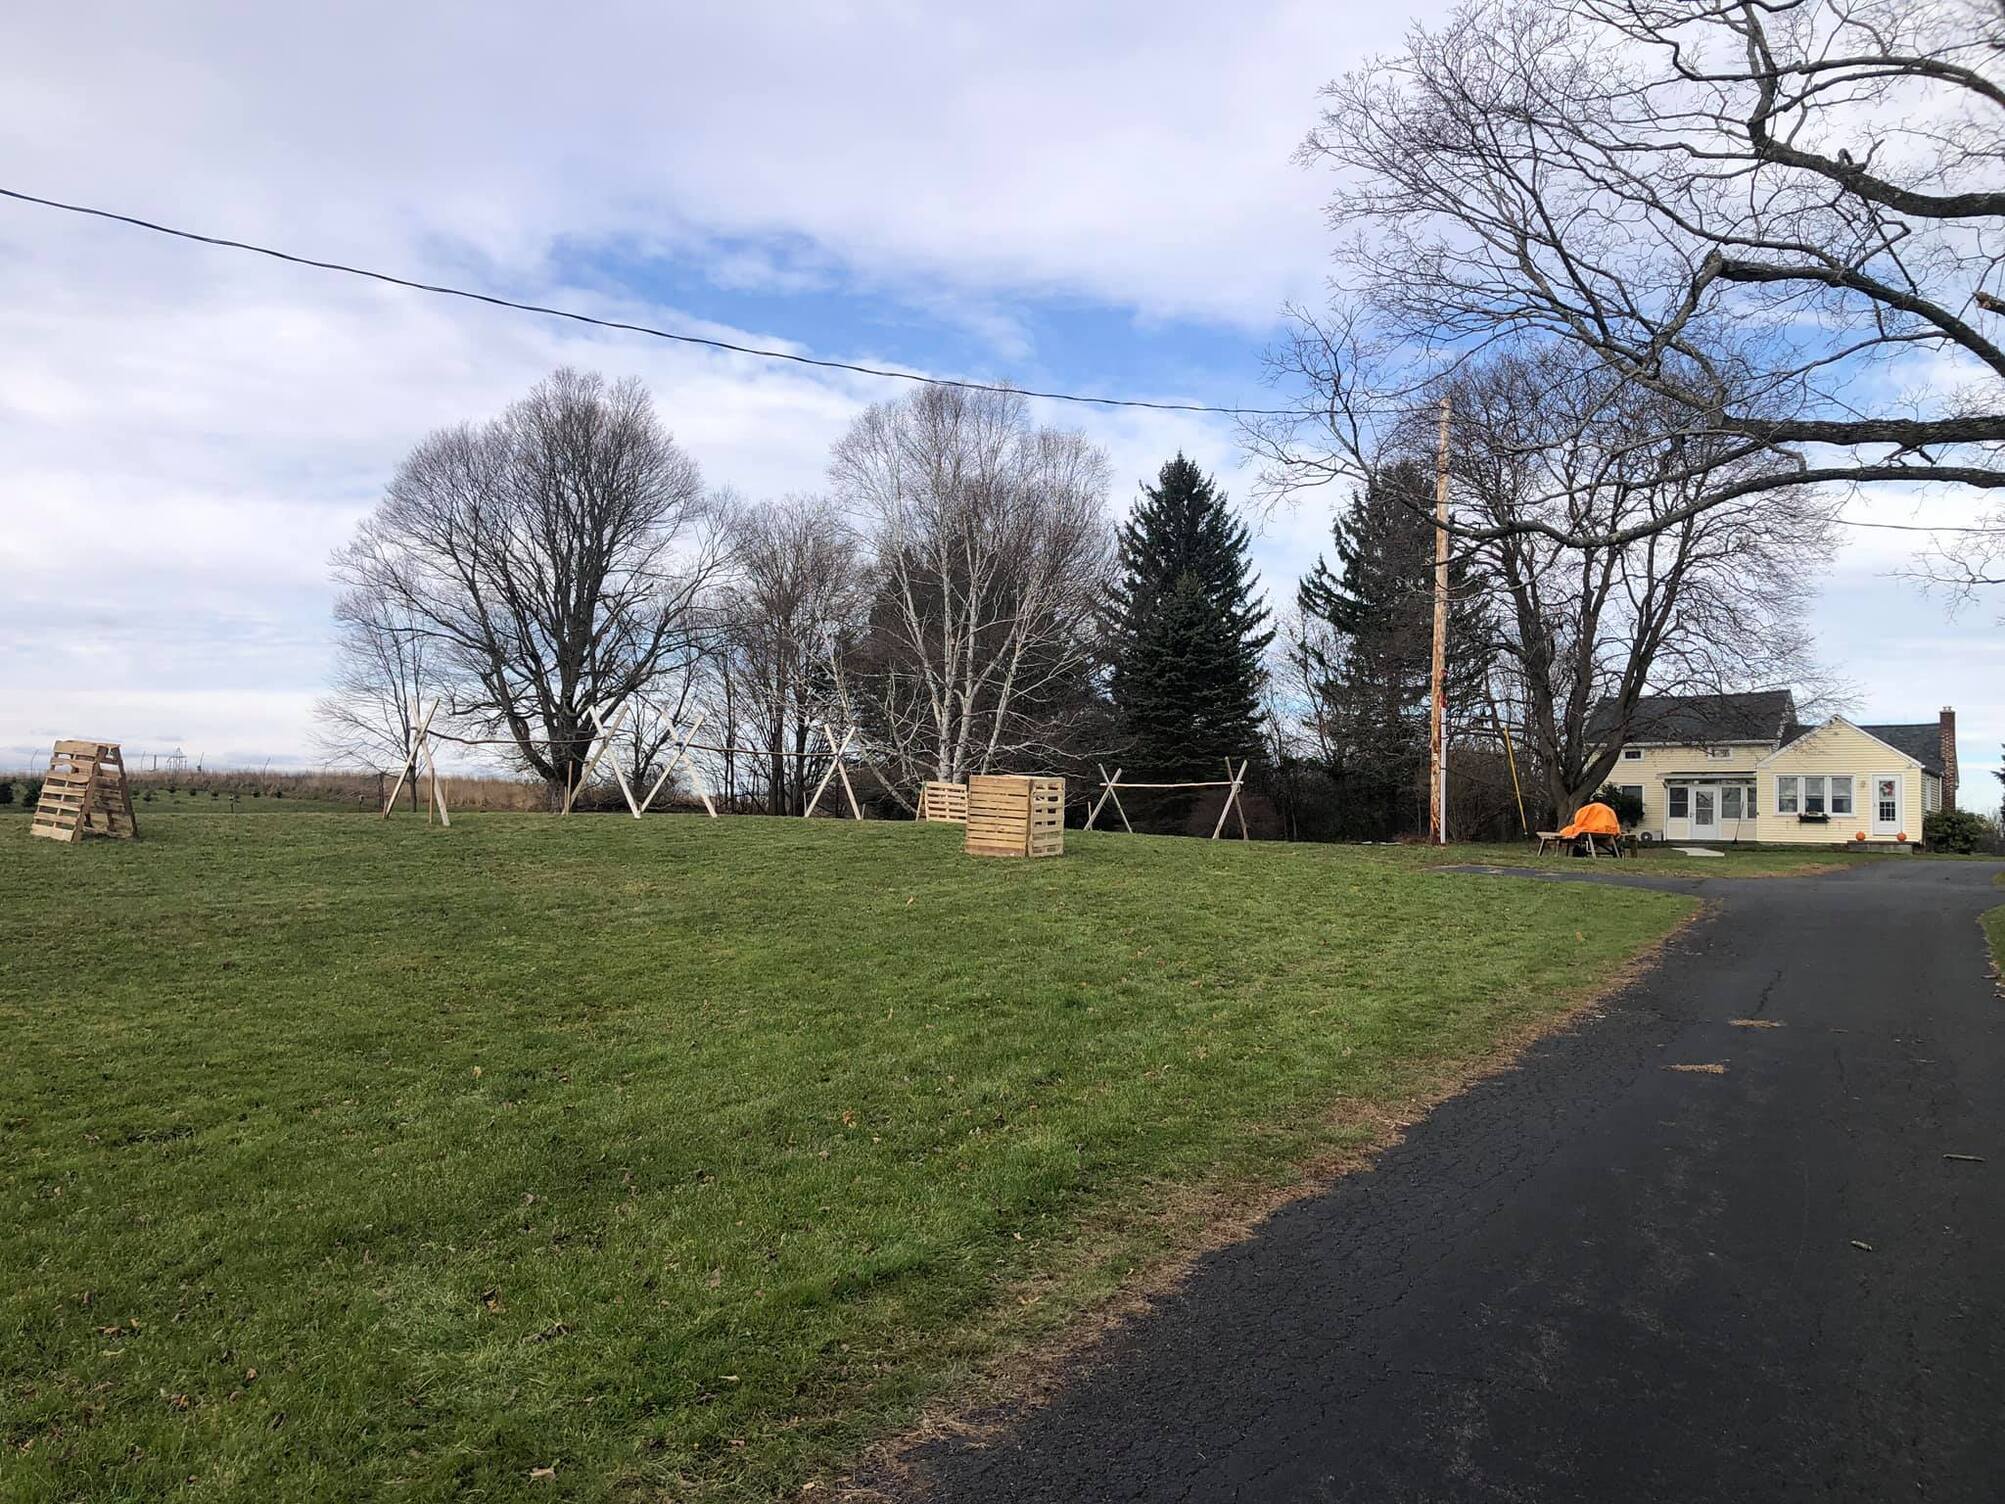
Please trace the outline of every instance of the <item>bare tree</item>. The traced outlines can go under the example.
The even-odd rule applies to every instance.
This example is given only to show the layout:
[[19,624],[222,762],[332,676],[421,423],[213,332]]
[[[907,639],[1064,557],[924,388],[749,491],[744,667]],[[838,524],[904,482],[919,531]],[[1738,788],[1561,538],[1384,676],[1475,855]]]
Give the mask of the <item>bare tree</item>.
[[1111,576],[1114,535],[1104,506],[1110,471],[1104,454],[1078,433],[1032,426],[1024,399],[1015,394],[929,387],[863,413],[836,447],[831,470],[839,498],[860,522],[871,551],[871,600],[864,640],[847,671],[847,684],[895,776],[909,786],[927,778],[956,779],[997,767],[1048,767],[1072,754],[1080,730],[1095,714],[1096,613]]
[[[442,691],[424,636],[390,599],[352,588],[339,595],[335,604],[336,662],[328,693],[315,702],[316,741],[331,761],[360,763],[375,768],[402,765],[411,746],[421,701],[428,702]],[[417,808],[417,780],[410,780],[413,808]]]
[[[2005,310],[1995,282],[2005,245],[2005,12],[1994,0],[1471,0],[1436,30],[1415,26],[1399,55],[1375,59],[1333,83],[1302,157],[1343,173],[1330,209],[1344,270],[1334,315],[1309,321],[1284,365],[1318,367],[1300,416],[1336,439],[1322,461],[1333,466],[1375,446],[1362,431],[1399,419],[1420,392],[1484,349],[1570,346],[1654,396],[1651,442],[1682,436],[1715,479],[1633,520],[1520,518],[1518,528],[1562,527],[1564,542],[1617,545],[1744,497],[1816,482],[2005,484],[1996,446],[2005,441],[2005,355],[1993,323]],[[1282,449],[1283,423],[1257,436],[1272,459]],[[1667,484],[1684,486],[1676,457],[1661,455]],[[1283,483],[1313,471],[1278,467]]]
[[[1802,618],[1816,577],[1811,562],[1829,553],[1834,507],[1809,493],[1741,494],[1695,509],[1694,494],[1709,486],[1728,491],[1757,458],[1735,458],[1731,439],[1665,436],[1661,397],[1562,350],[1538,360],[1506,358],[1466,371],[1453,392],[1464,435],[1454,454],[1454,495],[1487,540],[1472,546],[1501,618],[1500,662],[1549,802],[1564,817],[1605,783],[1630,735],[1639,700],[1648,692],[1694,693],[1731,691],[1814,679]],[[1561,541],[1627,536],[1625,543]],[[1718,454],[1693,454],[1699,444],[1712,444]]]
[[858,548],[840,514],[827,502],[797,498],[742,511],[732,525],[734,574],[725,594],[726,681],[722,683],[733,722],[743,719],[765,753],[764,794],[769,813],[801,812],[824,764],[815,754],[825,750],[817,724],[846,718],[840,706],[836,665],[856,641],[865,598]]
[[450,691],[451,733],[503,737],[521,766],[546,781],[554,802],[574,778],[595,732],[587,713],[595,707],[608,721],[631,696],[701,651],[704,627],[695,610],[721,561],[698,468],[665,431],[642,384],[559,370],[493,421],[433,433],[407,457],[378,506],[336,561],[337,576],[375,610],[407,623]]

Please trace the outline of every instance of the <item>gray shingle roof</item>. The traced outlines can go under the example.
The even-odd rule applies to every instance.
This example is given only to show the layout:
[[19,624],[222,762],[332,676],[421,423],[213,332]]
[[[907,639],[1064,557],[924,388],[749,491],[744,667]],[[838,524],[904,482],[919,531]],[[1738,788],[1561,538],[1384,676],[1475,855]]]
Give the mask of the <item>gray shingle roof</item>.
[[[1630,741],[1701,745],[1733,741],[1776,742],[1796,719],[1793,697],[1789,690],[1767,690],[1758,692],[1677,696],[1646,696],[1640,699],[1627,737]],[[1605,739],[1613,729],[1614,704],[1605,700],[1592,711],[1587,728],[1590,738]]]
[[1919,761],[1927,772],[1939,775],[1942,771],[1940,722],[1909,724],[1861,725],[1859,729]]

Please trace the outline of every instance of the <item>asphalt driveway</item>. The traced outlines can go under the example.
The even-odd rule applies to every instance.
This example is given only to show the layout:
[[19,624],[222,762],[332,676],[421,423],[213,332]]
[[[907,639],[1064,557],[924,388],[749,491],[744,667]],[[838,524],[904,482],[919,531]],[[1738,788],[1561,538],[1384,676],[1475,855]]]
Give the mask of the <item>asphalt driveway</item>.
[[1720,901],[1719,911],[1676,941],[1659,969],[1590,1019],[1534,1048],[1520,1068],[1444,1104],[1369,1171],[1282,1211],[1249,1241],[1206,1258],[1178,1294],[1111,1339],[1058,1397],[983,1447],[940,1443],[895,1491],[944,1501],[1253,1500],[2005,1500],[2005,1012],[1975,920],[2004,899],[1989,864],[1889,860],[1825,878],[1675,884]]

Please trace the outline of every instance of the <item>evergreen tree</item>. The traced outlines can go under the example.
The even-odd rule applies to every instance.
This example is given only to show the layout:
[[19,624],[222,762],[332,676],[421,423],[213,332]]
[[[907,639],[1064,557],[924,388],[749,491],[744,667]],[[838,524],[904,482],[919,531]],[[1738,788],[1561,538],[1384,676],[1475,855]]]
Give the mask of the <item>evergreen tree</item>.
[[[1297,599],[1305,617],[1328,626],[1331,650],[1306,649],[1302,667],[1317,696],[1315,708],[1351,818],[1346,834],[1382,838],[1414,829],[1426,807],[1433,603],[1434,539],[1431,480],[1419,464],[1405,460],[1389,467],[1332,523],[1335,569],[1322,557],[1301,583]],[[1495,639],[1480,576],[1464,561],[1451,561],[1447,693],[1451,717],[1481,706]]]
[[1263,654],[1272,637],[1265,607],[1254,598],[1248,534],[1210,478],[1180,453],[1163,467],[1120,532],[1120,576],[1111,593],[1107,619],[1113,663],[1110,689],[1119,727],[1131,745],[1124,757],[1129,767],[1158,776],[1217,776],[1225,759],[1259,755],[1260,693],[1265,681]]

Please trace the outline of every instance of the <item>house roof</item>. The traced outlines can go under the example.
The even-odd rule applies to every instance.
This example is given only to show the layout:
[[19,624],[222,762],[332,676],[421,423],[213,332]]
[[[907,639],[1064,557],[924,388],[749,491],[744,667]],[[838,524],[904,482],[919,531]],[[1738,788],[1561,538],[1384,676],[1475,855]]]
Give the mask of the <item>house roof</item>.
[[[1700,745],[1735,741],[1775,743],[1796,720],[1792,692],[1780,689],[1743,693],[1643,697],[1639,700],[1627,735],[1627,741]],[[1603,701],[1591,713],[1587,729],[1589,737],[1604,741],[1615,732],[1615,707],[1613,701]]]
[[1927,723],[1860,725],[1858,729],[1915,759],[1921,764],[1926,772],[1940,776],[1942,772],[1941,727],[1939,721]]

